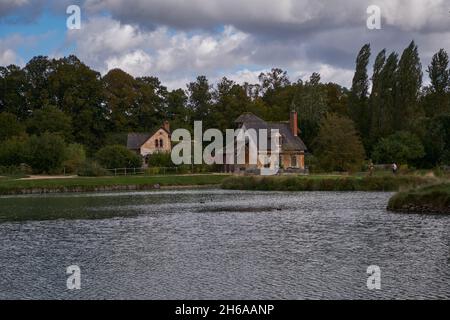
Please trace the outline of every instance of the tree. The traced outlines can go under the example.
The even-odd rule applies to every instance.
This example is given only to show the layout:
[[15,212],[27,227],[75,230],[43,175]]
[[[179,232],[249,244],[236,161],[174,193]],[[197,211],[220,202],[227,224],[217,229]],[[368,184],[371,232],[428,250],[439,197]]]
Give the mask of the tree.
[[356,61],[356,70],[353,78],[349,101],[349,106],[350,114],[366,145],[368,142],[370,119],[368,109],[368,101],[369,81],[367,69],[371,53],[370,44],[367,44],[363,46],[358,54]]
[[373,68],[372,85],[372,89],[369,102],[371,115],[370,140],[372,145],[374,141],[378,141],[386,132],[386,127],[388,123],[387,118],[387,110],[385,110],[385,106],[383,103],[383,88],[382,75],[386,60],[386,51],[384,48],[377,56]]
[[0,67],[0,107],[0,112],[8,112],[14,114],[21,120],[23,120],[27,118],[29,114],[29,108],[26,99],[26,93],[28,89],[28,84],[25,72],[19,66],[11,65],[6,68]]
[[67,146],[65,150],[65,154],[63,166],[64,166],[66,172],[73,173],[77,172],[78,168],[79,168],[85,163],[86,159],[86,152],[82,144],[71,144]]
[[404,51],[399,62],[397,73],[397,95],[396,108],[394,114],[394,126],[395,131],[404,130],[414,131],[415,121],[421,115],[421,111],[419,108],[418,100],[422,83],[422,68],[418,52],[418,48],[413,40],[411,43]]
[[190,110],[186,107],[188,99],[184,90],[180,89],[172,91],[168,93],[166,101],[167,105],[166,111],[167,117],[171,124],[171,127],[176,128],[181,128],[190,129],[194,125],[190,123],[191,116],[190,114]]
[[27,161],[25,154],[27,138],[25,137],[19,137],[15,136],[0,143],[0,166],[18,166]]
[[442,49],[433,56],[431,63],[428,67],[427,71],[431,81],[431,86],[427,90],[425,98],[425,110],[428,116],[432,117],[450,112],[450,100],[449,95],[450,87],[450,81],[449,58],[447,52],[443,49]]
[[212,98],[211,87],[209,84],[208,79],[204,76],[198,76],[195,82],[188,83],[188,106],[192,113],[193,121],[198,121],[202,120],[205,128],[210,128],[215,127],[211,120]]
[[142,163],[141,157],[135,153],[129,150],[125,146],[117,145],[113,145],[111,146],[107,146],[99,150],[96,155],[96,158],[100,164],[104,167],[109,169],[120,168],[134,168],[141,167]]
[[62,111],[53,106],[47,106],[40,110],[36,110],[33,115],[28,121],[27,130],[30,135],[40,135],[47,132],[58,134],[65,138],[66,141],[71,141],[73,136],[72,135],[72,122],[71,117],[67,115]]
[[214,114],[214,121],[218,129],[223,131],[235,127],[234,121],[243,113],[247,111],[248,106],[251,102],[243,87],[235,83],[235,82],[224,77],[217,85],[217,87],[213,92],[214,104],[213,108]]
[[374,160],[379,163],[389,163],[408,164],[415,160],[422,158],[425,155],[424,148],[419,138],[415,135],[406,131],[400,131],[386,138],[382,138],[378,144],[375,147],[372,155]]
[[162,122],[157,119],[167,119],[167,106],[166,101],[168,93],[167,88],[162,85],[158,78],[154,77],[143,77],[136,79],[137,87],[137,107],[135,113],[137,128],[141,131],[148,131]]
[[39,136],[33,135],[28,141],[26,147],[26,156],[27,160],[26,163],[30,165],[35,173],[52,173],[61,170],[65,155],[65,144],[63,138],[56,134],[46,132]]
[[0,113],[0,142],[16,136],[22,135],[24,132],[24,126],[20,123],[15,115],[10,113],[2,112],[4,113]]
[[351,171],[360,169],[364,160],[365,156],[364,148],[360,138],[351,119],[336,114],[328,113],[323,119],[321,123],[318,135],[314,142],[315,149],[314,153],[318,160],[320,166],[327,171]]
[[73,136],[75,142],[83,144],[91,153],[103,144],[106,131],[107,108],[105,106],[104,93],[101,80],[101,74],[91,69],[74,56],[68,57],[53,61],[54,71],[49,77],[50,95],[50,104],[56,107],[72,118]]
[[297,97],[294,101],[293,109],[294,109],[300,114],[300,121],[299,125],[302,133],[302,138],[307,145],[311,145],[318,133],[320,122],[328,110],[327,99],[327,94],[326,87],[320,83],[320,75],[317,73],[313,73],[310,78],[306,83],[299,86]]

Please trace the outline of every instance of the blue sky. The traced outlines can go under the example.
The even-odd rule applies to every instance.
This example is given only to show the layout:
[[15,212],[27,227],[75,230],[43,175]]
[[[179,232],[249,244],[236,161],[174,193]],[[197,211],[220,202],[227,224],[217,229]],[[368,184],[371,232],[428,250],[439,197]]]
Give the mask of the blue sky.
[[[366,0],[336,0],[332,2],[320,0],[228,0],[190,0],[182,2],[174,0],[0,0],[0,65],[17,64],[22,66],[35,55],[45,55],[53,57],[75,54],[88,65],[104,74],[112,68],[120,68],[135,76],[151,75],[157,76],[170,88],[184,87],[198,75],[207,75],[213,82],[225,76],[238,82],[257,82],[258,74],[277,66],[287,71],[292,80],[307,79],[312,72],[320,72],[323,81],[332,81],[346,86],[350,85],[357,51],[366,43],[371,43],[373,58],[383,48],[400,53],[413,39],[418,43],[424,69],[435,52],[442,48],[450,50],[450,5],[444,0]],[[69,4],[79,4],[82,12],[82,29],[70,31],[66,28],[66,9]],[[367,15],[366,8],[374,3],[382,9],[382,30],[368,30],[366,26]]]

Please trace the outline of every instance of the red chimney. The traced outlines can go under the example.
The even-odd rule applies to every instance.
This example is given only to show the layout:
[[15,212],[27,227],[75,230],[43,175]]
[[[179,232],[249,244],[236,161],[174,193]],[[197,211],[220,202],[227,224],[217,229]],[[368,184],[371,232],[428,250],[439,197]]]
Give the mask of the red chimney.
[[168,121],[164,121],[163,126],[166,131],[170,133],[170,123]]
[[291,111],[290,116],[290,124],[291,130],[294,136],[298,136],[298,113],[295,111]]

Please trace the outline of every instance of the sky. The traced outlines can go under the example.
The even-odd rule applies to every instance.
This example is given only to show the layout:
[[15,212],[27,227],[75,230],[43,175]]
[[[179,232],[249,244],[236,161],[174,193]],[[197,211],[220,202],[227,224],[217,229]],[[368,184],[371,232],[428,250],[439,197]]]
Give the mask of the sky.
[[[443,47],[450,53],[450,0],[216,0],[0,0],[0,65],[16,64],[24,67],[33,56],[43,55],[56,59],[73,53],[92,68],[104,74],[114,68],[120,68],[134,76],[157,76],[169,89],[184,88],[199,75],[206,75],[213,83],[225,76],[240,83],[257,83],[259,74],[276,67],[287,71],[291,80],[307,80],[314,71],[320,73],[324,82],[330,81],[349,87],[354,73],[356,54],[365,43],[371,43],[373,61],[377,53],[384,48],[401,53],[413,39],[418,45],[424,71],[424,82],[429,81],[425,70],[433,54]],[[77,30],[68,30],[66,22],[70,15],[66,13],[68,5],[78,5],[81,10],[81,28]],[[371,30],[367,26],[367,9],[371,4],[381,8],[381,30]]]

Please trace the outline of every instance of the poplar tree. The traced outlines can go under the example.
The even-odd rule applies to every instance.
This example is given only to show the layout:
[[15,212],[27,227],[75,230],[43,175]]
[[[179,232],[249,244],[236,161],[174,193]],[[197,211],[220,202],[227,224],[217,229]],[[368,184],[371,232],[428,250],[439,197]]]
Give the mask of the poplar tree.
[[399,62],[397,77],[398,86],[397,91],[397,104],[394,115],[395,130],[414,130],[415,120],[418,119],[421,114],[418,101],[422,82],[422,69],[417,46],[413,40],[408,47],[404,51]]
[[356,70],[353,78],[351,91],[349,101],[349,108],[351,116],[356,125],[357,128],[361,134],[364,143],[367,144],[367,140],[368,136],[370,119],[368,109],[369,79],[367,69],[371,53],[370,44],[366,44],[361,49],[356,60]]

